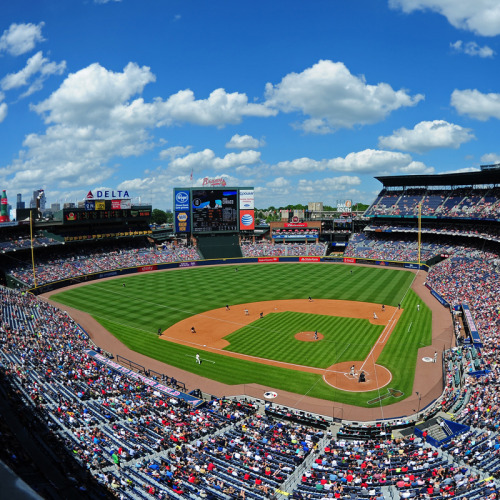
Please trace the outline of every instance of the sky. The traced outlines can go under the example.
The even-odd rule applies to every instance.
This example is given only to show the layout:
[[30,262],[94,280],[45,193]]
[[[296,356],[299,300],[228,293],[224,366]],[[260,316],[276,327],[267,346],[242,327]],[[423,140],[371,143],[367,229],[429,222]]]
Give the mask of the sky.
[[496,0],[249,0],[18,0],[3,4],[0,20],[0,190],[6,189],[11,205],[19,192],[27,202],[35,189],[45,189],[47,204],[82,201],[90,189],[127,190],[134,201],[171,210],[173,186],[201,186],[204,178],[224,178],[228,186],[254,186],[257,208],[312,202],[334,205],[341,200],[370,203],[382,187],[374,176],[478,171],[480,165],[500,162],[500,2]]

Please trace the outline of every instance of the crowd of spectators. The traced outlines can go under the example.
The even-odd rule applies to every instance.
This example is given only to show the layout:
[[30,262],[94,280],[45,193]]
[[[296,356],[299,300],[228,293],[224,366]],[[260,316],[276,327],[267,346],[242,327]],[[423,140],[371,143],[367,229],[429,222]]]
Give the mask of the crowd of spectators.
[[411,188],[403,190],[384,190],[379,194],[374,202],[367,210],[365,216],[417,216],[419,204],[421,208],[421,215],[448,218],[491,219],[500,220],[500,188],[496,187],[488,189],[478,189],[472,188],[459,188],[451,191],[445,190]]
[[327,245],[324,243],[270,243],[266,241],[256,243],[246,242],[242,242],[241,249],[244,257],[280,256],[321,256],[325,255]]
[[[123,248],[114,250],[104,249],[91,251],[82,249],[72,254],[66,254],[53,258],[39,258],[35,267],[35,273],[38,286],[39,285],[61,280],[90,274],[131,267],[152,265],[172,262],[183,261],[199,260],[200,256],[196,247],[188,246],[163,245],[159,247]],[[15,278],[29,286],[34,286],[35,280],[31,264],[21,263],[11,268],[9,273]]]
[[233,496],[267,498],[312,449],[317,439],[317,431],[305,426],[277,423],[255,412],[257,408],[250,403],[225,399],[213,400],[198,408],[193,408],[181,399],[155,389],[143,381],[131,378],[95,361],[86,351],[91,345],[87,336],[67,314],[27,293],[21,294],[0,287],[1,310],[0,345],[1,370],[5,380],[16,386],[28,404],[35,406],[53,431],[62,436],[68,450],[79,463],[112,489],[127,491],[136,488],[160,492],[166,497],[169,491],[199,491],[203,488]]
[[31,248],[33,242],[33,248],[62,245],[62,242],[49,237],[44,236],[39,233],[33,236],[33,240],[28,235],[22,236],[18,235],[12,236],[5,235],[0,242],[0,251],[5,253],[19,250]]
[[500,254],[478,250],[468,251],[462,249],[457,251],[449,258],[435,265],[427,276],[427,284],[444,298],[452,307],[464,304],[468,304],[472,312],[476,325],[483,341],[497,346],[500,329],[500,304],[499,300],[500,292]]
[[[84,331],[65,313],[30,294],[0,288],[0,369],[4,381],[14,387],[26,405],[31,405],[78,463],[116,496],[122,498],[272,498],[294,474],[299,473],[300,483],[291,498],[363,498],[372,500],[385,498],[382,487],[395,487],[400,498],[497,498],[493,482],[480,480],[477,470],[498,476],[500,469],[500,400],[500,364],[498,360],[498,336],[500,332],[500,283],[499,254],[461,247],[429,273],[426,282],[451,304],[469,303],[484,344],[479,355],[486,374],[478,377],[465,370],[465,384],[456,383],[454,365],[459,362],[468,368],[474,360],[465,351],[452,351],[445,360],[450,363],[442,409],[456,412],[458,422],[471,426],[470,431],[453,439],[443,451],[417,438],[393,438],[389,434],[366,440],[347,440],[318,429],[325,423],[309,415],[306,420],[294,412],[275,411],[262,416],[257,406],[244,400],[215,399],[195,409],[181,399],[151,388],[147,383],[128,377],[94,361],[86,352],[92,345]],[[112,265],[130,259],[136,264],[141,252],[135,249],[128,252],[73,259],[94,265],[101,258]],[[271,251],[276,247],[287,248],[285,255],[310,255],[314,246],[260,244],[242,244],[251,251]],[[195,255],[192,248],[183,248],[183,257]],[[386,249],[401,258],[400,249],[390,248]],[[311,454],[314,458],[310,466],[303,463]],[[276,420],[280,413],[286,423]],[[317,245],[318,252],[325,249],[324,245]],[[145,252],[145,256],[159,251]]]
[[[489,241],[494,241],[500,243],[500,227],[496,226],[476,224],[472,225],[458,224],[454,224],[440,225],[435,224],[431,225],[427,225],[421,228],[421,234],[426,235],[444,235],[456,237],[474,237]],[[415,225],[395,224],[370,224],[364,228],[364,232],[410,233],[417,234],[419,230]]]
[[485,490],[488,494],[490,490],[487,482],[481,482],[478,474],[471,473],[469,468],[453,463],[449,463],[447,457],[439,450],[428,445],[420,438],[406,438],[365,441],[347,441],[340,439],[332,439],[326,443],[322,452],[316,456],[313,465],[302,474],[301,484],[296,493],[295,498],[317,498],[331,498],[330,493],[336,498],[350,497],[372,499],[383,498],[382,488],[391,485],[397,488],[400,498],[438,498],[455,497],[463,495],[468,499],[475,492]]
[[[407,235],[400,233],[387,235],[383,233],[356,233],[351,236],[344,254],[344,256],[349,257],[403,262],[418,262],[418,243],[414,235]],[[453,251],[454,245],[446,242],[422,242],[420,253],[420,261],[424,262],[434,257],[443,253],[447,254]]]

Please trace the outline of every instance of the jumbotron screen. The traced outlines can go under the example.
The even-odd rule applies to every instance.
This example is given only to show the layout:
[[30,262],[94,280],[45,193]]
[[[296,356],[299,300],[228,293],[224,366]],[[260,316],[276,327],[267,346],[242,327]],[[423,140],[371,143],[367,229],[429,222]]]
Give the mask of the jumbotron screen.
[[222,232],[229,231],[234,232],[238,230],[238,193],[236,189],[218,190],[202,189],[198,190],[192,189],[192,233],[211,232]]

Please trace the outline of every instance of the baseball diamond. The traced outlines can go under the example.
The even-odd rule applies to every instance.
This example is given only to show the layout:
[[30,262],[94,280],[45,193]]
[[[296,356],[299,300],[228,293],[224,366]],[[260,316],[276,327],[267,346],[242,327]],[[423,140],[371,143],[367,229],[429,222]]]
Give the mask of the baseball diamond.
[[[434,351],[431,330],[443,341],[450,343],[451,325],[445,327],[434,300],[422,285],[424,276],[410,271],[357,266],[355,276],[350,273],[352,266],[332,264],[259,264],[242,266],[236,275],[233,266],[215,266],[209,268],[147,273],[126,278],[127,288],[122,287],[122,280],[111,279],[58,293],[52,299],[85,312],[71,311],[101,347],[157,367],[167,364],[170,373],[210,393],[260,395],[271,389],[279,394],[276,401],[293,405],[320,408],[333,402],[341,408],[345,419],[351,410],[360,419],[362,414],[381,415],[371,402],[376,399],[385,416],[402,412],[398,405],[421,384],[427,387],[426,398],[432,402],[442,389],[439,370],[433,366],[432,372],[422,370],[419,361],[424,355]],[[211,363],[195,364],[190,357],[201,351]],[[224,293],[213,284],[232,279],[230,291]],[[399,397],[380,398],[389,384]],[[308,301],[310,284],[314,282],[314,300]],[[312,338],[316,330],[319,339],[305,342],[308,331]],[[349,376],[349,369],[354,363],[356,377]],[[158,322],[166,325],[158,338]],[[364,371],[365,381],[359,382],[360,371]],[[439,328],[431,311],[439,315]],[[423,305],[418,317],[416,303]],[[413,328],[408,333],[408,325],[413,322]],[[126,345],[117,346],[117,339]]]

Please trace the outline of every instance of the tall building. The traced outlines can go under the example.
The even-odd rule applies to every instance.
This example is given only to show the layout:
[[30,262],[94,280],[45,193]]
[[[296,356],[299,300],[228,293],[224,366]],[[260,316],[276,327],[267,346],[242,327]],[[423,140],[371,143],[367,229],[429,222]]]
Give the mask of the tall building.
[[26,202],[22,201],[22,194],[20,193],[17,194],[16,205],[16,210],[19,209],[24,209],[25,207],[25,203]]

